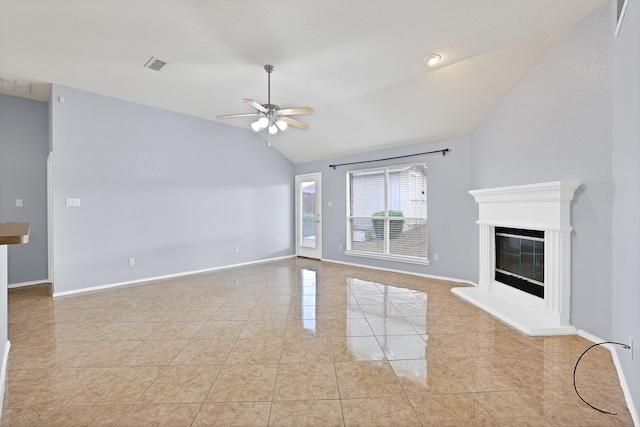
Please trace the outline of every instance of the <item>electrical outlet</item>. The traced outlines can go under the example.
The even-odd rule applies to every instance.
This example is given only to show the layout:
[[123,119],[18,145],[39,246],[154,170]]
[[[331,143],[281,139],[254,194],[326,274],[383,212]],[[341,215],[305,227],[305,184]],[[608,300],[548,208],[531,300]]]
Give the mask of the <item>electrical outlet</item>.
[[343,250],[343,246],[341,243],[339,246],[339,250]]
[[434,254],[434,255],[433,257],[434,261],[439,261],[439,254]]
[[16,199],[16,207],[22,207],[23,205],[23,200],[21,199]]
[[239,246],[235,246],[235,251],[236,253],[239,252]]
[[135,258],[129,258],[129,266],[134,266],[135,264]]
[[633,341],[632,337],[629,337],[630,354],[630,358],[632,361],[634,356],[633,353],[634,348],[633,345]]
[[66,206],[69,207],[80,207],[81,205],[81,199],[77,198],[67,198],[66,201]]

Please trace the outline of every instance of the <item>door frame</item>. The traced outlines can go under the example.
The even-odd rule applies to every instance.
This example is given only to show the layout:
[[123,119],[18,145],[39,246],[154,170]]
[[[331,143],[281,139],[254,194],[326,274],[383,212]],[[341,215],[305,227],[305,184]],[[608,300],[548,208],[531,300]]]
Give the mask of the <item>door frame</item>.
[[[299,256],[322,260],[322,172],[306,174],[298,175],[295,176],[295,235],[296,255]],[[301,247],[301,223],[302,211],[301,188],[301,182],[313,180],[316,182],[316,235],[315,237],[316,247],[314,248]]]
[[51,292],[53,295],[54,289],[54,242],[53,199],[53,151],[51,150],[47,158],[47,239],[48,243],[47,246],[48,258],[48,280],[51,285]]

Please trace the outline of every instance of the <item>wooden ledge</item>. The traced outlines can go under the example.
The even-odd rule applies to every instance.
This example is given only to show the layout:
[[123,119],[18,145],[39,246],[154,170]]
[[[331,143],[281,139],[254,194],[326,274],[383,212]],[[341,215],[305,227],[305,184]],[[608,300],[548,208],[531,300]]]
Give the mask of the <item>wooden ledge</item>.
[[18,244],[22,244],[27,243],[29,239],[30,225],[29,223],[0,223],[0,245]]

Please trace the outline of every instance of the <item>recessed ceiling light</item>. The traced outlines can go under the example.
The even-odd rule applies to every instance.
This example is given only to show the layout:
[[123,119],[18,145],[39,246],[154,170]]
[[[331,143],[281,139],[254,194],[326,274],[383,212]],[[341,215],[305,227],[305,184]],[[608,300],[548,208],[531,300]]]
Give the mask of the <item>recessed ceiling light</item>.
[[441,60],[441,56],[437,54],[434,54],[426,56],[421,60],[425,63],[431,66],[435,65],[437,63]]

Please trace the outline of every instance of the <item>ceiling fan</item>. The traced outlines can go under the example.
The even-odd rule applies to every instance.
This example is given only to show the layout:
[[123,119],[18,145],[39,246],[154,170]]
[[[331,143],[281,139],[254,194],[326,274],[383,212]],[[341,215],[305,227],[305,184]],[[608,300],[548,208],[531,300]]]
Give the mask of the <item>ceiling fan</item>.
[[222,119],[246,117],[257,117],[257,120],[250,125],[256,133],[268,128],[269,135],[276,134],[278,130],[283,131],[290,125],[305,130],[309,128],[309,125],[293,118],[288,116],[309,114],[313,113],[313,109],[308,107],[280,109],[278,105],[271,104],[270,97],[270,78],[271,74],[274,70],[274,66],[265,64],[264,68],[268,75],[268,102],[265,104],[261,104],[251,99],[244,99],[242,100],[259,111],[254,113],[223,115],[217,116],[217,119]]

